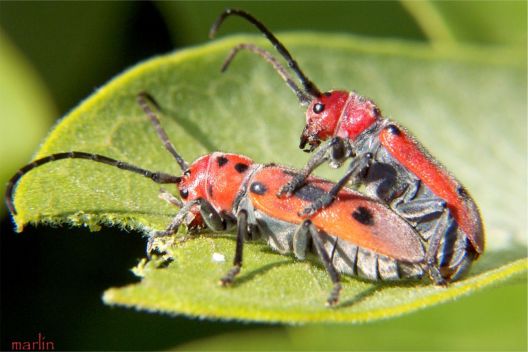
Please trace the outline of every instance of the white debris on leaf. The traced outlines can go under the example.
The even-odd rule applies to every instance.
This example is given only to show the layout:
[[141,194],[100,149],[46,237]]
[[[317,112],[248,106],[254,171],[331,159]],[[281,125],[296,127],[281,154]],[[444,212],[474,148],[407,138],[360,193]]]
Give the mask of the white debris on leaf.
[[221,263],[225,262],[225,256],[223,254],[214,252],[212,255],[212,261],[216,263]]

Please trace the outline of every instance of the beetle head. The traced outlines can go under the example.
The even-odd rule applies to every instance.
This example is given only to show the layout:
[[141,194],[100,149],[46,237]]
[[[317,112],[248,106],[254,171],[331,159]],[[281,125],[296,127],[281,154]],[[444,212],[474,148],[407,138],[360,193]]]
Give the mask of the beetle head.
[[196,199],[205,197],[205,185],[207,173],[207,168],[211,155],[209,154],[201,157],[192,163],[187,169],[183,171],[183,175],[179,179],[176,185],[179,191],[181,199],[185,203]]
[[321,142],[331,138],[334,134],[350,93],[346,91],[331,91],[322,94],[314,98],[309,105],[306,114],[306,125],[301,136],[300,144],[300,148],[304,149],[307,144],[311,147],[304,151],[313,151]]

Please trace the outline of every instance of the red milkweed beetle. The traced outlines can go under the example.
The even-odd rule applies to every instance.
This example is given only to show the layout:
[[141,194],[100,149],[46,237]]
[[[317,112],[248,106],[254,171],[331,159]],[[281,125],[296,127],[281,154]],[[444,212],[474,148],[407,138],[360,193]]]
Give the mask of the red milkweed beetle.
[[276,193],[279,197],[290,196],[302,185],[315,168],[327,161],[336,169],[348,159],[353,159],[346,173],[327,193],[323,194],[301,212],[306,218],[331,204],[336,198],[340,191],[348,182],[365,185],[367,194],[384,202],[413,226],[428,243],[427,260],[434,283],[441,284],[457,279],[468,270],[471,264],[484,251],[484,231],[478,208],[466,189],[435,160],[429,154],[422,145],[403,128],[394,122],[382,116],[381,112],[374,102],[353,92],[336,90],[323,93],[305,75],[284,45],[259,21],[245,11],[227,8],[218,18],[211,28],[209,37],[213,37],[227,16],[237,15],[254,24],[272,44],[287,62],[288,66],[300,80],[302,89],[297,86],[284,67],[268,52],[252,44],[241,44],[233,48],[222,68],[224,72],[237,53],[243,49],[259,55],[271,64],[297,96],[301,104],[307,105],[306,124],[300,139],[300,148],[308,152],[314,151],[324,141],[328,141],[320,147],[302,170]]
[[6,192],[6,203],[12,213],[17,214],[12,199],[15,186],[21,177],[36,167],[63,159],[85,159],[106,164],[150,178],[154,182],[162,184],[172,183],[178,187],[180,199],[163,190],[159,197],[181,208],[165,230],[152,233],[147,243],[147,254],[151,253],[155,238],[174,234],[183,223],[194,231],[206,226],[213,231],[226,231],[236,227],[236,250],[232,269],[219,281],[223,285],[231,284],[242,267],[243,241],[251,239],[263,239],[275,250],[283,254],[293,253],[299,259],[304,259],[308,251],[313,251],[321,260],[333,283],[333,288],[327,300],[329,306],[338,302],[341,287],[339,272],[371,280],[391,281],[420,278],[429,271],[423,241],[418,234],[408,223],[382,203],[350,189],[342,189],[338,192],[336,201],[308,220],[298,215],[298,211],[334,187],[332,182],[309,176],[303,185],[293,192],[291,198],[281,199],[275,196],[281,186],[297,176],[297,170],[271,164],[265,165],[255,163],[246,156],[216,152],[200,157],[190,165],[178,154],[161,125],[149,102],[157,107],[155,101],[145,92],[138,96],[139,104],[150,119],[165,147],[172,154],[183,172],[182,177],[148,170],[98,154],[75,151],[53,154],[36,160],[20,169],[9,181]]

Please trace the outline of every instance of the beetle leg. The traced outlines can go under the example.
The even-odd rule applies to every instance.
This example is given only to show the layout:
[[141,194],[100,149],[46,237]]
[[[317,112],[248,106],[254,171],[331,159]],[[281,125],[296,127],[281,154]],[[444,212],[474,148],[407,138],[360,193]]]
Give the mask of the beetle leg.
[[426,255],[426,263],[429,274],[434,283],[438,285],[446,285],[447,283],[446,279],[441,275],[439,268],[439,263],[437,263],[437,257],[438,251],[440,247],[440,243],[442,239],[449,230],[453,224],[453,219],[450,214],[447,208],[446,208],[441,216],[438,220],[434,229],[433,234],[430,240]]
[[330,262],[333,263],[334,258],[337,248],[338,241],[338,237],[336,237],[338,236],[334,237],[334,244],[332,248],[332,251],[330,257]]
[[296,258],[302,260],[306,259],[306,255],[309,245],[309,235],[308,226],[303,222],[297,229],[294,234],[293,239],[293,251]]
[[400,204],[411,202],[416,196],[418,191],[419,191],[421,185],[421,181],[419,180],[414,180],[408,184],[404,192],[393,201],[391,205],[391,208],[395,208],[399,207]]
[[183,203],[180,199],[176,197],[168,191],[162,188],[161,188],[158,195],[159,198],[171,204],[181,208],[182,206],[183,208]]
[[422,222],[438,216],[446,210],[447,205],[445,200],[434,199],[420,199],[407,202],[402,202],[395,206],[391,206],[400,216],[404,217],[407,221],[416,223],[417,222]]
[[215,210],[213,206],[207,201],[203,199],[198,199],[200,207],[200,212],[203,219],[208,228],[215,232],[219,232],[228,230],[234,223],[233,219],[232,219],[225,214],[219,213]]
[[184,222],[186,217],[189,213],[192,207],[200,203],[198,199],[187,203],[182,207],[180,209],[169,225],[165,230],[161,231],[156,231],[151,234],[147,242],[146,252],[149,257],[153,249],[153,245],[156,238],[161,237],[169,236],[175,233],[178,229],[180,225]]
[[313,215],[319,210],[328,206],[333,202],[337,195],[341,190],[351,179],[355,179],[359,177],[370,165],[370,162],[372,158],[372,154],[368,153],[364,153],[358,158],[352,162],[349,168],[343,177],[333,186],[329,192],[323,195],[318,199],[313,202],[300,213],[299,215],[304,217],[308,217]]
[[320,165],[331,159],[333,162],[346,157],[346,148],[343,139],[339,137],[334,137],[327,143],[320,147],[302,170],[291,179],[288,183],[281,187],[281,188],[277,194],[278,197],[289,197],[293,195],[293,193],[303,185],[307,177]]
[[317,253],[321,260],[325,268],[328,273],[333,284],[333,288],[327,300],[327,305],[332,306],[338,303],[339,299],[339,294],[342,287],[340,281],[340,276],[335,268],[332,263],[330,257],[325,249],[321,239],[321,235],[313,223],[309,220],[305,220],[301,225],[301,228],[297,231],[305,234],[309,233]]
[[229,271],[224,277],[220,279],[220,285],[224,286],[231,285],[236,275],[239,274],[242,264],[243,254],[243,250],[244,238],[248,238],[248,215],[247,210],[241,209],[237,215],[237,235],[235,257],[234,256],[233,267]]
[[345,160],[349,155],[347,145],[344,139],[340,137],[333,137],[330,142],[331,149],[330,154],[331,161],[329,165],[333,168],[339,168]]

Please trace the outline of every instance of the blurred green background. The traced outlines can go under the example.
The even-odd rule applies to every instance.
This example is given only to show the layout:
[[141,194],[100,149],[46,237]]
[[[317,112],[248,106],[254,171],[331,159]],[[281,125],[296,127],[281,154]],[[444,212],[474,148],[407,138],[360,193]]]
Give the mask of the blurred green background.
[[[19,167],[27,162],[55,120],[64,114],[118,73],[141,60],[182,47],[206,42],[209,26],[224,7],[241,7],[258,16],[275,31],[310,30],[353,33],[367,37],[414,41],[440,46],[451,45],[492,46],[517,49],[526,56],[526,2],[403,2],[61,2],[0,2],[0,110],[3,128],[0,132],[1,181],[5,182]],[[0,318],[1,350],[9,350],[11,341],[33,341],[40,331],[61,350],[129,350],[178,348],[185,349],[227,349],[400,350],[527,350],[527,299],[526,280],[487,290],[453,302],[391,320],[359,325],[288,327],[249,323],[215,322],[152,314],[102,305],[100,296],[104,289],[136,281],[129,271],[143,255],[144,241],[139,234],[108,229],[95,233],[76,228],[28,228],[21,234],[14,234],[4,206],[1,211],[1,309]],[[245,23],[233,20],[226,25],[221,34],[255,31]]]

